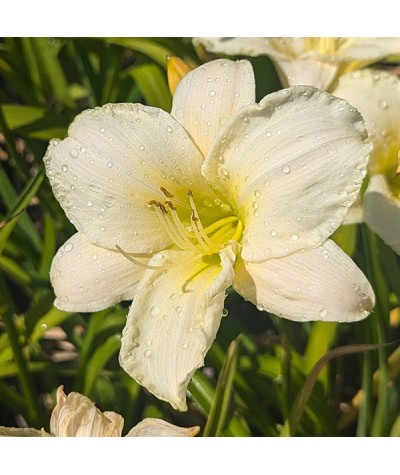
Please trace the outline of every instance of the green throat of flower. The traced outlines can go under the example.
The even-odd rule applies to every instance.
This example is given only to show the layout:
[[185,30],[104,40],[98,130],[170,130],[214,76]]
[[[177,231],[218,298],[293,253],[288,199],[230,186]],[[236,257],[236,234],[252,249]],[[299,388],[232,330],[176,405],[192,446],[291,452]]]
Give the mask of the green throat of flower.
[[[151,200],[146,204],[156,212],[166,232],[172,241],[173,246],[183,250],[195,252],[203,257],[204,262],[208,262],[208,258],[219,253],[230,241],[240,242],[243,232],[243,225],[240,219],[235,215],[229,215],[221,218],[204,227],[196,206],[192,191],[188,190],[187,194],[190,213],[189,218],[184,219],[180,216],[185,215],[179,211],[187,211],[188,206],[175,199],[174,195],[169,192],[163,187],[160,188],[166,199],[163,201]],[[160,265],[150,265],[145,262],[141,262],[140,259],[147,261],[155,254],[137,253],[129,253],[123,250],[119,245],[114,246],[122,255],[135,264],[149,269],[158,270],[162,268],[169,267],[169,263],[160,261]]]
[[242,238],[243,227],[242,223],[237,216],[233,215],[221,218],[204,228],[196,206],[192,191],[188,190],[187,194],[190,207],[190,217],[188,222],[181,219],[179,211],[179,203],[174,201],[174,196],[162,187],[161,190],[167,198],[163,202],[152,200],[147,204],[153,206],[165,230],[171,239],[175,246],[183,250],[189,250],[204,255],[211,255],[220,252],[227,243],[231,241],[238,241]]

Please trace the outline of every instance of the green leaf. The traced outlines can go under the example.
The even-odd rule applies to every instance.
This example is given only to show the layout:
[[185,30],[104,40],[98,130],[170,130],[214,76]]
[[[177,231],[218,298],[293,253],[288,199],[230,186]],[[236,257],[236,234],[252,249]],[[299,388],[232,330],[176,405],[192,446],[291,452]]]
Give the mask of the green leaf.
[[16,224],[20,221],[27,236],[39,250],[41,246],[41,242],[36,230],[33,225],[28,216],[23,214],[23,212],[30,202],[31,198],[36,194],[44,178],[44,170],[43,166],[36,176],[31,178],[31,179],[26,185],[20,196],[17,198],[16,194],[3,169],[0,166],[0,183],[3,185],[1,193],[10,209],[8,218],[0,229],[0,255],[3,251],[7,240]]
[[165,77],[165,74],[159,66],[153,63],[150,63],[134,67],[133,67],[128,71],[128,75],[134,79],[143,95],[147,105],[158,107],[166,111],[170,111],[172,102],[171,94]]
[[118,334],[109,337],[103,344],[98,347],[89,361],[85,368],[85,379],[83,389],[83,394],[87,396],[91,395],[96,379],[100,372],[108,361],[117,351],[120,347],[120,335]]
[[12,104],[1,104],[7,125],[10,130],[14,130],[32,123],[44,117],[47,111],[44,108],[37,106],[20,105]]
[[171,51],[165,47],[157,43],[150,39],[146,38],[125,38],[110,37],[103,39],[107,42],[119,45],[133,50],[141,53],[147,56],[152,59],[160,65],[165,69],[167,64],[167,57],[171,55]]
[[225,427],[233,395],[233,385],[238,359],[238,352],[240,341],[240,337],[239,337],[231,343],[227,351],[225,360],[222,367],[211,408],[204,431],[203,436],[219,436]]

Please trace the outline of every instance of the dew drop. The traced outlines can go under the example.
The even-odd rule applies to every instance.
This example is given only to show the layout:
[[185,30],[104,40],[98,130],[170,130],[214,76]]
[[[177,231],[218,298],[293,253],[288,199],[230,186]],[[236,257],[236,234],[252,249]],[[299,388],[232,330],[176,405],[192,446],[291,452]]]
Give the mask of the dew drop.
[[288,174],[290,173],[290,169],[289,166],[285,165],[284,165],[281,170],[282,170],[283,173]]
[[113,166],[112,162],[107,162],[107,167],[110,168]]
[[140,145],[139,148],[142,152],[145,148],[143,145]]
[[43,322],[40,326],[42,330],[46,330],[48,328],[47,324],[44,323]]
[[291,240],[293,241],[297,241],[298,239],[298,235],[294,234],[292,235],[291,236]]
[[79,155],[79,153],[77,149],[73,148],[69,151],[69,155],[73,158],[77,158]]
[[257,304],[256,308],[258,309],[256,310],[263,311],[264,311],[264,306],[261,304]]
[[388,104],[385,100],[381,100],[381,99],[377,101],[377,106],[381,109],[386,109],[388,108]]
[[159,306],[155,305],[156,306],[152,306],[150,310],[150,315],[153,317],[157,317],[161,312],[161,308]]
[[189,348],[188,347],[188,343],[186,342],[185,342],[182,344],[182,348],[185,349]]
[[93,203],[90,199],[87,203],[88,206],[91,207],[93,206]]
[[173,132],[173,128],[170,126],[168,126],[166,127],[168,132],[171,133]]
[[97,260],[98,256],[97,254],[92,254],[91,259],[94,260],[92,261]]
[[261,196],[261,192],[259,190],[255,190],[254,194],[255,196],[255,197],[259,198]]
[[230,175],[229,174],[228,170],[224,168],[221,168],[220,170],[223,176],[227,178],[229,178]]
[[212,97],[216,95],[216,92],[212,90],[210,90],[208,94],[209,94],[210,97]]
[[270,233],[272,237],[276,237],[277,235],[277,231],[275,230],[271,230],[271,232]]
[[80,148],[80,152],[83,154],[86,153],[86,148],[83,146],[81,146]]
[[226,317],[228,314],[228,310],[225,308],[223,308],[222,313],[222,317]]
[[64,247],[66,252],[70,252],[73,248],[73,244],[69,243],[67,243]]
[[319,313],[319,317],[323,318],[327,316],[328,312],[327,309],[324,308],[320,310]]
[[144,353],[145,358],[150,358],[152,354],[152,351],[150,350],[146,350]]
[[105,129],[104,128],[100,128],[100,132],[103,133],[105,132]]
[[67,172],[68,170],[68,166],[64,164],[63,166],[62,164],[62,171]]

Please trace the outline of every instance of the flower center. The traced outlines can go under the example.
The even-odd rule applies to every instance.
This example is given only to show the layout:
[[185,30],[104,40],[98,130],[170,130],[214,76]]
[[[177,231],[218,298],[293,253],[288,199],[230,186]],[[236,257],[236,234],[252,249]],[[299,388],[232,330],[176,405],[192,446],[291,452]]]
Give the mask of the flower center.
[[179,248],[185,250],[191,250],[203,255],[209,255],[217,253],[230,241],[238,241],[242,238],[243,227],[242,223],[237,216],[233,215],[222,218],[205,227],[203,225],[197,209],[192,191],[188,190],[187,195],[190,208],[190,213],[189,218],[182,219],[179,211],[180,203],[175,200],[173,195],[162,186],[161,189],[166,198],[163,202],[152,200],[148,202],[148,205],[153,206],[161,222],[174,244]]

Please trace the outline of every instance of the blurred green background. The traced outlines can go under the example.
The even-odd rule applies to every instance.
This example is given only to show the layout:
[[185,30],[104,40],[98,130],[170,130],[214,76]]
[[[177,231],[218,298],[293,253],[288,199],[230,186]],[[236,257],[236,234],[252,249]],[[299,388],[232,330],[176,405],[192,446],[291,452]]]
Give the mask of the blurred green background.
[[[167,56],[180,56],[193,67],[214,57],[195,47],[188,38],[4,38],[0,42],[0,425],[49,429],[49,417],[55,402],[55,389],[62,384],[67,392],[75,390],[92,398],[100,409],[118,412],[125,418],[125,433],[144,417],[159,417],[182,426],[200,425],[202,436],[265,436],[292,435],[309,436],[400,435],[400,326],[400,259],[363,225],[343,227],[336,232],[335,239],[366,273],[375,289],[378,301],[374,314],[365,321],[353,324],[324,323],[320,322],[301,324],[283,320],[259,311],[231,290],[226,301],[227,316],[223,320],[217,339],[206,358],[206,366],[196,372],[189,388],[187,413],[180,413],[155,398],[128,376],[118,365],[120,338],[129,303],[96,313],[67,313],[53,307],[54,294],[48,276],[52,259],[58,248],[75,232],[53,195],[43,169],[42,160],[50,138],[67,136],[68,126],[80,111],[111,102],[139,102],[169,111],[172,99],[167,80]],[[267,57],[250,58],[255,70],[258,100],[281,87],[272,64]]]

